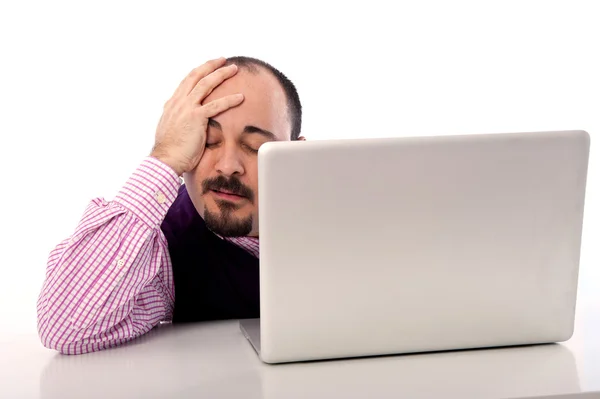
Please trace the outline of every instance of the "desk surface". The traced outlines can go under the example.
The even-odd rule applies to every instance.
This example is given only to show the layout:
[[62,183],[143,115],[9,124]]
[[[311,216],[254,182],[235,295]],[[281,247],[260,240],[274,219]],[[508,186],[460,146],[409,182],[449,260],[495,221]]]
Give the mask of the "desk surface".
[[162,325],[145,336],[118,348],[77,356],[65,356],[43,348],[35,334],[0,340],[0,364],[4,381],[0,384],[0,397],[81,398],[135,398],[192,397],[221,398],[225,397],[262,398],[419,398],[423,397],[500,398],[537,397],[581,393],[577,397],[600,397],[600,380],[600,301],[579,302],[574,337],[566,343],[534,346],[393,356],[279,365],[264,365],[244,337],[235,321],[203,323],[184,326]]

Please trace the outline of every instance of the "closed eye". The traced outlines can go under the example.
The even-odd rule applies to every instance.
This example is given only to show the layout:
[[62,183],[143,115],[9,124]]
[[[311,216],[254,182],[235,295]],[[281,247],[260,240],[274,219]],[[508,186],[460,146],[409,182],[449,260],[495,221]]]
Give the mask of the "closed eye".
[[248,145],[244,144],[243,143],[243,147],[250,152],[254,153],[258,153],[258,149],[254,149],[254,148]]

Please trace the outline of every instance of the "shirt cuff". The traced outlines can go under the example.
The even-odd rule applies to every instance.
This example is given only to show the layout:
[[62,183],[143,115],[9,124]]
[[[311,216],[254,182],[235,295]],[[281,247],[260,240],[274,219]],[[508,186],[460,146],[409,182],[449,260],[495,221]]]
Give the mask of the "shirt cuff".
[[166,214],[178,195],[178,191],[182,183],[181,179],[174,171],[174,170],[162,162],[152,157],[146,157],[130,177],[126,183],[115,197],[114,201],[128,209],[138,218],[152,228],[159,228]]

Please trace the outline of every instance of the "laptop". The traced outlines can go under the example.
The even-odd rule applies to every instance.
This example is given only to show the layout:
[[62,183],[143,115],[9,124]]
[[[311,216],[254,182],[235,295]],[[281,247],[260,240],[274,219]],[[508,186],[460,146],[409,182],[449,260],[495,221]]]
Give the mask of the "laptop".
[[240,321],[241,329],[265,364],[559,342],[568,340],[573,333],[590,139],[585,131],[536,132],[266,143],[258,154],[260,249],[260,319]]

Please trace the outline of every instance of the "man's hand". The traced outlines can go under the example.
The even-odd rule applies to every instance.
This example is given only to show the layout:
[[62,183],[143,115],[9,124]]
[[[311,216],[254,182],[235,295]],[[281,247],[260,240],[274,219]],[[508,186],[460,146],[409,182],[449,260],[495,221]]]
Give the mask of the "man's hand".
[[150,155],[170,166],[179,176],[194,169],[198,164],[205,149],[208,120],[216,115],[240,104],[243,100],[243,94],[235,94],[220,98],[203,105],[201,103],[219,84],[236,74],[238,69],[235,65],[222,67],[227,60],[223,58],[210,61],[195,69],[183,80],[169,101],[165,104],[163,114],[158,125],[155,138],[155,144]]

